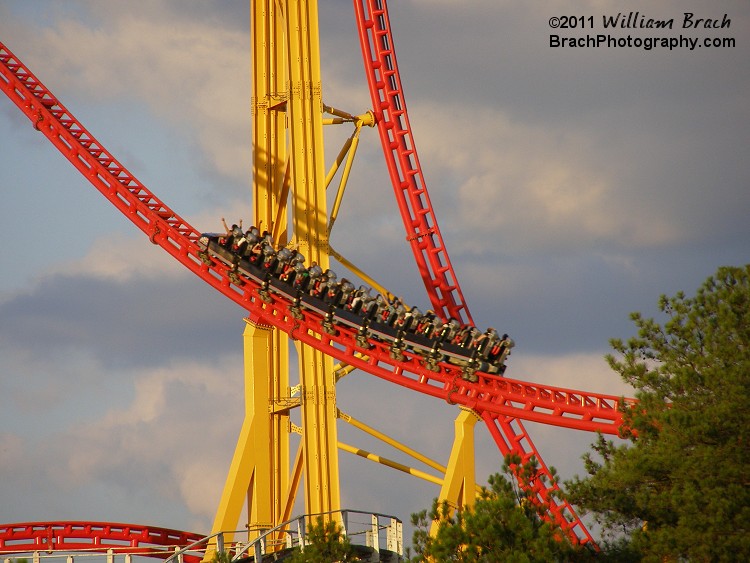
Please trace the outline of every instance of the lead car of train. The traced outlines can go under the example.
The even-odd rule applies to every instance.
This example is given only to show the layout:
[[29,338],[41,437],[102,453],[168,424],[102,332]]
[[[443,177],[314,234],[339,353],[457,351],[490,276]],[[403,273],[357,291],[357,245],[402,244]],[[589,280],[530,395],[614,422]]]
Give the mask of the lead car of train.
[[439,363],[445,361],[463,367],[463,377],[470,381],[477,381],[476,371],[500,375],[505,371],[505,361],[515,343],[505,334],[501,336],[492,327],[483,332],[470,325],[463,325],[455,319],[443,321],[430,311],[423,313],[416,307],[407,307],[399,299],[388,299],[365,285],[357,288],[346,278],[340,278],[331,270],[324,270],[315,263],[306,268],[301,252],[284,247],[277,249],[270,234],[253,227],[244,232],[235,225],[228,234],[205,233],[200,236],[198,242],[201,258],[208,263],[212,257],[230,267],[230,277],[234,283],[241,283],[240,274],[259,284],[261,299],[270,300],[270,293],[276,293],[291,303],[290,310],[294,316],[301,317],[303,308],[322,316],[322,329],[331,334],[335,333],[337,323],[357,330],[357,345],[368,349],[370,338],[388,343],[391,357],[400,361],[407,350],[422,356],[428,368],[437,371]]

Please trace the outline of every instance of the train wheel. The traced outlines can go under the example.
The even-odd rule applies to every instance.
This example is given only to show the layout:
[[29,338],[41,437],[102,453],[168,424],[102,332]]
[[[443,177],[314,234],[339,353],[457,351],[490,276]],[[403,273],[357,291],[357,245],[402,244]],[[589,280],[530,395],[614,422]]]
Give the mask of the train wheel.
[[374,347],[370,344],[366,333],[363,334],[360,330],[356,337],[356,342],[359,347],[368,350]]
[[462,372],[462,379],[466,380],[470,382],[474,383],[478,382],[478,377],[476,374],[476,368],[466,367]]

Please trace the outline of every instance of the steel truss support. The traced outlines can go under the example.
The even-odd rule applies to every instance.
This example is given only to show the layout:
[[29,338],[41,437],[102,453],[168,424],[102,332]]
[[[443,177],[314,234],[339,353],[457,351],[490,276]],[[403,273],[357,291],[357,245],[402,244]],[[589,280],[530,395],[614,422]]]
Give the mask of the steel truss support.
[[[285,357],[275,353],[275,340],[278,331],[269,326],[248,322],[244,333],[245,349],[245,415],[242,427],[213,526],[215,532],[237,529],[243,507],[247,500],[249,539],[254,539],[261,531],[274,527],[276,519],[282,511],[283,495],[287,488],[288,448],[288,416],[287,412],[275,413],[270,407],[276,400],[280,389],[288,390],[288,382],[278,375],[287,374]],[[231,534],[224,534],[228,542],[232,540]]]
[[[293,228],[294,240],[310,265],[315,261],[325,270],[329,265],[328,220],[326,194],[323,131],[323,111],[317,2],[288,0],[285,8],[288,65],[289,98],[287,109],[292,190]],[[296,342],[299,361],[305,500],[305,513],[328,513],[340,510],[339,471],[336,423],[337,416],[334,367],[333,358],[310,346]]]
[[455,434],[453,445],[445,475],[444,484],[440,491],[439,500],[446,500],[454,506],[473,506],[477,492],[475,477],[475,463],[474,428],[477,422],[481,419],[477,413],[469,409],[459,407],[460,411],[454,423]]
[[[249,322],[245,334],[245,353],[246,417],[212,531],[237,529],[243,501],[247,497],[249,538],[284,521],[294,504],[302,474],[306,513],[327,513],[340,511],[336,400],[333,358],[306,344],[295,341],[299,378],[300,401],[291,401],[289,377],[289,340],[280,330]],[[328,224],[323,144],[323,109],[321,83],[317,3],[313,0],[259,0],[252,2],[253,87],[253,224],[271,232],[278,246],[293,243],[304,256],[308,265],[316,262],[325,270],[329,265]],[[299,405],[302,439],[294,466],[290,468],[290,407]],[[291,236],[288,232],[288,199],[292,209]]]
[[[473,506],[475,502],[477,491],[475,475],[474,427],[481,418],[472,410],[460,407],[460,412],[454,423],[455,437],[443,483],[438,498],[440,502],[446,501],[452,507]],[[430,534],[434,536],[437,531],[437,522],[432,523]]]

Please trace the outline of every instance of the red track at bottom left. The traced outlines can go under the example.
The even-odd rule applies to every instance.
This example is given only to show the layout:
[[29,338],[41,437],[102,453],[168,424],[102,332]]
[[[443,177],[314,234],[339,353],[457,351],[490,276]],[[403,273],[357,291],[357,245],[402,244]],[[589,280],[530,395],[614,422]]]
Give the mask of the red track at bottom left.
[[[118,523],[66,521],[32,522],[8,524],[0,524],[0,554],[26,554],[36,552],[75,552],[80,551],[105,553],[111,550],[114,553],[146,556],[164,559],[175,554],[176,549],[181,549],[205,539],[204,535],[157,527]],[[197,563],[201,558],[195,555],[186,554],[183,559],[186,563]]]

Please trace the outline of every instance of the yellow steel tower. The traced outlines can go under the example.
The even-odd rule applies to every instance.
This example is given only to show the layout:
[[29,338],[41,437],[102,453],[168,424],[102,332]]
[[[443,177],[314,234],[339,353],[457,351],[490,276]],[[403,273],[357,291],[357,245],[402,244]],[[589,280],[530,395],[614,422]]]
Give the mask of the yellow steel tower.
[[[294,245],[304,256],[308,267],[315,262],[324,270],[329,267],[329,256],[333,256],[385,296],[388,291],[329,247],[328,236],[341,200],[362,127],[375,125],[372,111],[356,117],[322,104],[317,0],[251,0],[253,157],[253,224],[271,232],[277,246]],[[300,486],[304,488],[305,514],[335,513],[340,510],[338,448],[362,455],[361,451],[337,442],[336,375],[332,359],[311,347],[294,340],[300,384],[291,386],[289,337],[277,329],[248,319],[245,334],[245,416],[211,534],[225,532],[237,529],[242,510],[247,501],[249,540],[290,519]],[[444,474],[442,480],[380,458],[379,462],[442,485],[440,497],[455,506],[473,503],[475,498],[473,429],[478,418],[474,412],[462,411],[456,420],[456,438],[447,468],[423,457],[383,435],[380,439],[416,457]],[[323,116],[324,111],[335,116],[325,123],[351,122],[356,129],[338,156],[328,176],[324,169]],[[346,156],[342,177],[329,220],[326,202],[326,188]],[[292,462],[290,437],[294,432],[302,436]],[[299,407],[300,425],[293,424],[289,412]],[[344,419],[362,425],[346,414]],[[291,201],[291,221],[287,215]]]
[[[289,518],[304,474],[305,512],[311,514],[340,510],[340,501],[336,425],[336,399],[332,359],[306,345],[295,342],[300,385],[290,387],[288,337],[276,329],[248,320],[245,336],[245,417],[212,532],[236,529],[243,506],[247,500],[250,539]],[[323,108],[321,84],[317,0],[255,0],[251,1],[253,156],[253,189],[254,223],[271,232],[278,245],[295,244],[305,257],[307,266],[316,261],[325,271],[329,264],[328,224],[323,147]],[[302,434],[293,465],[290,461],[290,433]],[[300,407],[301,427],[291,424],[290,409]],[[291,224],[287,212],[287,201],[291,201]]]

